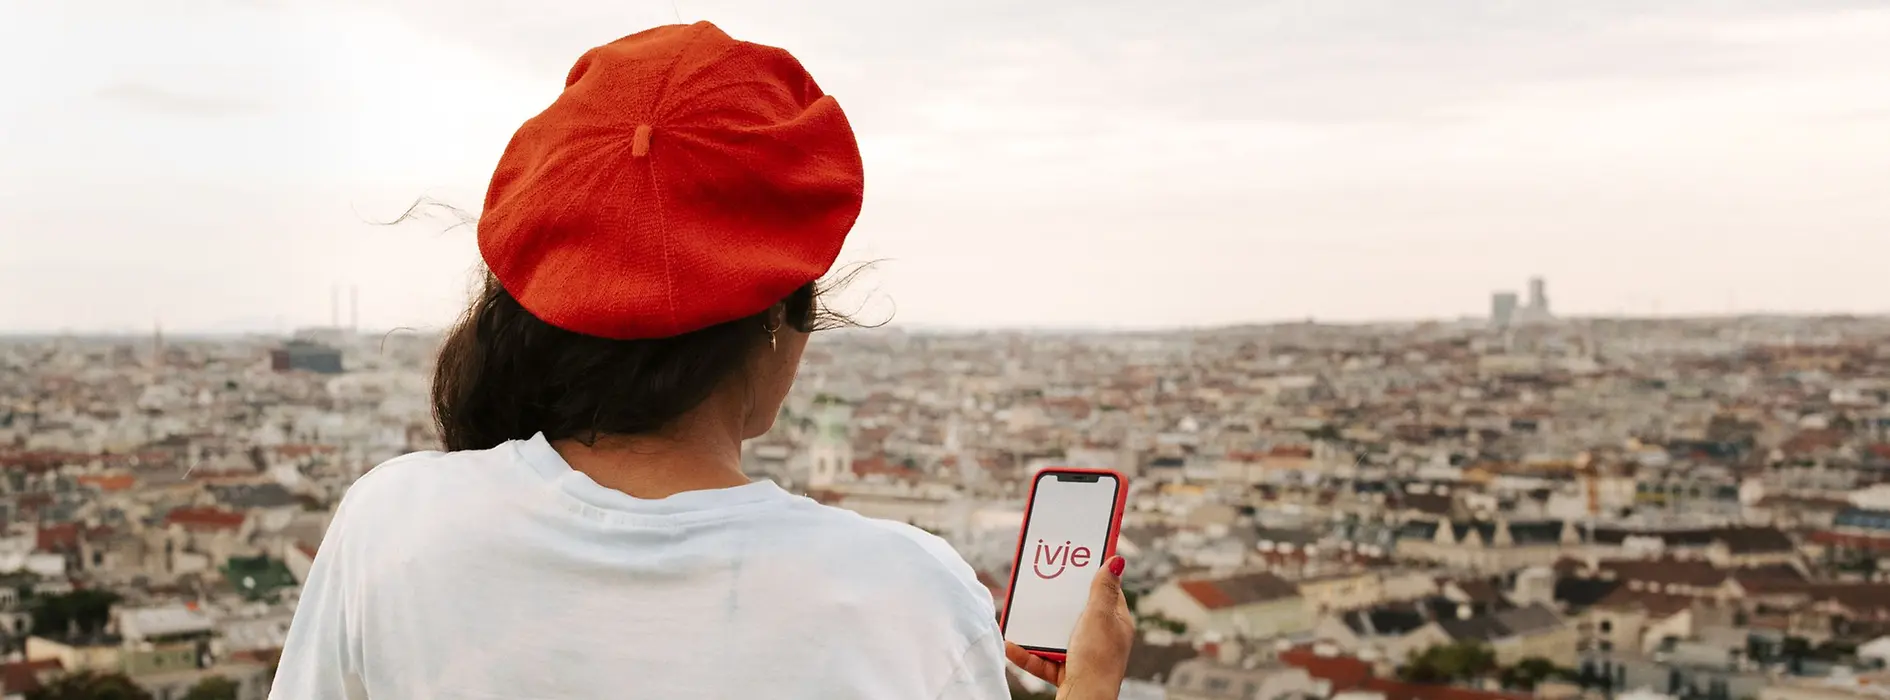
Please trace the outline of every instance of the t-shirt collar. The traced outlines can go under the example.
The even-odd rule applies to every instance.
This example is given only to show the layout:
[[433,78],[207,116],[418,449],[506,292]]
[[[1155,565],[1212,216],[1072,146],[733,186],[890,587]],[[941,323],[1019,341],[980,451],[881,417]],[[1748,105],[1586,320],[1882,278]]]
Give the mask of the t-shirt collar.
[[557,453],[541,432],[528,439],[512,443],[518,454],[537,474],[559,490],[589,505],[607,510],[649,515],[666,515],[719,510],[765,502],[792,499],[791,495],[770,480],[762,479],[744,485],[727,488],[687,491],[659,499],[644,499],[600,485],[584,473],[576,471]]

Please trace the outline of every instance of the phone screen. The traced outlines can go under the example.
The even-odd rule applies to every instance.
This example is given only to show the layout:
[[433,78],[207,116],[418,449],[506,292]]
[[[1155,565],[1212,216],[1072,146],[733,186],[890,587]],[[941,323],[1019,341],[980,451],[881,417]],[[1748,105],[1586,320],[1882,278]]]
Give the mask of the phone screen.
[[1006,610],[1004,639],[1029,649],[1064,653],[1080,612],[1084,609],[1092,579],[1104,562],[1121,484],[1113,475],[1058,473],[1050,470],[1036,476]]

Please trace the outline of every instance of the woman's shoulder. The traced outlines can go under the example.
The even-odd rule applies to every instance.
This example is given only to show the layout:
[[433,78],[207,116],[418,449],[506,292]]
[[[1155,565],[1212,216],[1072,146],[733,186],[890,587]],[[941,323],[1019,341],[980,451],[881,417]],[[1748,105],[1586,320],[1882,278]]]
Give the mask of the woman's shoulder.
[[994,609],[990,592],[980,581],[974,569],[950,543],[941,537],[909,524],[864,516],[855,512],[811,503],[805,512],[815,519],[820,538],[816,547],[833,571],[866,583],[877,583],[910,591],[927,590],[968,611],[982,615]]
[[491,450],[442,452],[438,451],[418,451],[392,458],[368,470],[349,485],[336,514],[336,518],[371,519],[382,513],[403,513],[413,504],[435,497],[466,498],[482,491],[498,494],[513,486],[514,470],[500,449]]

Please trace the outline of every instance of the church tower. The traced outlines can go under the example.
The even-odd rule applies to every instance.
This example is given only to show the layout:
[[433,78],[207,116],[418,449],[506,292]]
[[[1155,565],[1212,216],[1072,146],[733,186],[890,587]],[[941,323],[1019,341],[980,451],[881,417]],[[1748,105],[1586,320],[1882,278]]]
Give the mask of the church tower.
[[814,488],[826,488],[852,478],[852,463],[851,428],[852,408],[845,401],[833,396],[821,395],[814,399],[813,432],[808,448],[809,466],[809,487]]

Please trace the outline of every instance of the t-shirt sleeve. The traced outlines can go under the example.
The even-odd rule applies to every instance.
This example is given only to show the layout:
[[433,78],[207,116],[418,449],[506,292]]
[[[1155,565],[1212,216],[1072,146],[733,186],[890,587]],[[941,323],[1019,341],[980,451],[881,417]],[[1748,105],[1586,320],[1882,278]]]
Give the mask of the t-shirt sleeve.
[[358,603],[348,582],[354,574],[345,534],[349,528],[349,505],[345,497],[320,545],[303,586],[284,646],[270,695],[270,700],[368,700],[362,679],[362,657],[358,621]]
[[975,571],[947,540],[912,526],[890,521],[874,520],[880,526],[898,533],[919,545],[945,569],[964,593],[961,599],[966,603],[958,612],[966,617],[960,619],[960,627],[972,641],[955,659],[956,665],[947,683],[934,697],[944,700],[1008,700],[1011,696],[1006,674],[1008,669],[990,591],[978,581]]
[[959,552],[954,549],[951,544],[944,539],[913,526],[897,522],[877,519],[867,520],[889,531],[897,533],[912,541],[938,561],[980,606],[981,617],[995,618],[995,606],[990,590],[979,581],[975,571]]
[[989,634],[972,643],[961,658],[958,668],[946,686],[934,697],[938,700],[1007,700],[1011,698],[1007,676],[1007,665],[1004,657],[1002,643],[997,634]]

